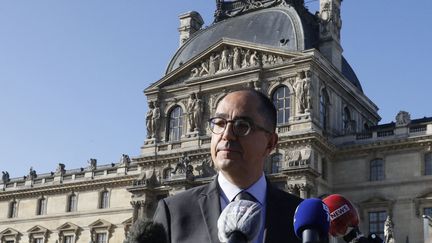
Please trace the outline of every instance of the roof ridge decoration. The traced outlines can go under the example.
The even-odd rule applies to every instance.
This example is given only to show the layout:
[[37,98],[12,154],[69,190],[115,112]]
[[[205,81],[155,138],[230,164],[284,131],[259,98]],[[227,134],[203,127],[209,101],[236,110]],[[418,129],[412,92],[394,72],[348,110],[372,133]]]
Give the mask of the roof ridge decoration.
[[216,0],[216,10],[214,16],[215,18],[214,22],[218,22],[222,20],[240,15],[246,13],[262,9],[276,6],[286,4],[290,5],[296,8],[299,7],[304,6],[304,0],[236,0],[232,1],[220,0]]

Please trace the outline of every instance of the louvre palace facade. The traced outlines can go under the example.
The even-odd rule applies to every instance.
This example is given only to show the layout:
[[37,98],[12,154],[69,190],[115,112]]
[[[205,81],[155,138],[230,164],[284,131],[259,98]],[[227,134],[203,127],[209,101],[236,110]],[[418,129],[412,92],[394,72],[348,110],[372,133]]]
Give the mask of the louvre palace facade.
[[384,222],[388,216],[392,219],[395,241],[417,243],[431,239],[432,193],[432,117],[414,119],[405,111],[399,112],[392,123],[379,124],[378,106],[363,93],[361,83],[343,55],[340,42],[341,20],[341,0],[320,0],[320,11],[316,14],[310,13],[302,0],[220,1],[216,3],[215,22],[205,29],[200,14],[194,11],[180,15],[180,47],[170,61],[164,76],[145,89],[148,105],[146,120],[147,135],[141,147],[141,154],[132,156],[123,155],[117,163],[99,166],[96,159],[90,159],[83,168],[68,170],[61,163],[53,173],[37,174],[32,167],[26,177],[10,178],[7,172],[3,172],[0,184],[0,243],[32,242],[39,243],[66,243],[75,242],[122,243],[132,223],[139,218],[151,218],[159,199],[211,181],[217,172],[210,158],[210,134],[207,122],[214,112],[218,103],[227,92],[247,88],[257,89],[272,99],[278,111],[277,130],[279,137],[278,147],[269,157],[264,169],[268,179],[279,187],[303,198],[318,197],[339,193],[351,200],[359,212],[361,232],[383,234]]

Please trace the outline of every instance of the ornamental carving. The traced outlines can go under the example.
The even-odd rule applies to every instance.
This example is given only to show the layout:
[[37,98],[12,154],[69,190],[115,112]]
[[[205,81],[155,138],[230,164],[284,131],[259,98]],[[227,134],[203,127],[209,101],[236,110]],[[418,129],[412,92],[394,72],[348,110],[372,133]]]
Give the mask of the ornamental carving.
[[284,2],[283,0],[248,0],[234,1],[230,1],[216,0],[216,6],[217,8],[215,14],[215,20],[216,22],[227,18],[237,16],[249,12],[261,9],[275,6],[280,4]]
[[206,158],[201,161],[201,165],[197,166],[194,170],[198,171],[200,177],[209,177],[213,176],[217,173],[214,167],[214,164],[211,158]]
[[395,119],[396,119],[396,126],[406,126],[410,124],[411,122],[410,114],[408,112],[404,111],[399,111]]
[[192,93],[189,98],[187,108],[187,113],[189,128],[189,132],[191,132],[195,131],[195,132],[199,131],[199,126],[201,123],[204,110],[203,100],[199,98],[198,97],[196,93]]
[[191,69],[189,79],[215,75],[221,73],[239,70],[252,67],[267,66],[286,63],[290,60],[289,58],[274,54],[260,52],[256,50],[244,48],[236,47],[231,48],[226,46],[220,51],[212,52],[209,57]]
[[311,73],[310,69],[305,71],[299,71],[296,76],[295,81],[293,84],[294,92],[295,90],[296,104],[296,110],[297,114],[302,114],[307,113],[310,111],[311,107],[311,93],[312,89],[311,80]]
[[288,166],[291,167],[307,167],[310,163],[311,156],[312,152],[311,148],[305,147],[297,147],[299,148],[294,148],[286,152],[286,161],[288,161]]
[[[336,35],[339,40],[340,38],[340,31],[342,26],[342,22],[340,12],[340,6],[332,1],[326,0],[328,1],[321,1],[320,6],[320,11],[319,16],[321,20],[321,34],[325,36],[329,35],[331,30]],[[333,28],[329,27],[333,25]]]

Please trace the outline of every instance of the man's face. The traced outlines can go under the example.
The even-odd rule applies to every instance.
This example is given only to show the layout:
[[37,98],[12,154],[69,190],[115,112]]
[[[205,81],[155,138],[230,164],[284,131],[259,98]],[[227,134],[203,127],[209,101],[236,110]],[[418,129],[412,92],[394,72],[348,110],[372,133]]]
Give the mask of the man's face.
[[[211,145],[211,152],[212,158],[217,168],[233,183],[241,187],[248,187],[257,180],[262,175],[265,159],[275,146],[277,142],[277,135],[268,133],[259,129],[251,130],[248,135],[240,137],[233,134],[233,123],[227,123],[224,133],[218,134],[212,134]],[[227,95],[219,104],[214,117],[219,117],[231,120],[242,118],[250,119],[256,124],[270,130],[259,110],[259,99],[253,93],[246,91],[238,91]]]

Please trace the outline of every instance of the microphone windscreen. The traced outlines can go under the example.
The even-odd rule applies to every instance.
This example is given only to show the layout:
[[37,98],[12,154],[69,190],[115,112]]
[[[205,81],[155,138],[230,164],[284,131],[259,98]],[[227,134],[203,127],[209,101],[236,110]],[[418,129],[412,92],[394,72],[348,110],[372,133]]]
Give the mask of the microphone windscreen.
[[330,213],[330,217],[331,221],[330,226],[330,234],[334,236],[344,236],[348,231],[348,227],[353,228],[358,227],[359,223],[359,217],[357,212],[349,200],[338,194],[333,194],[323,199],[323,202],[328,206]]
[[296,236],[300,239],[302,239],[302,234],[304,230],[309,229],[317,231],[321,238],[326,238],[328,233],[330,220],[328,209],[326,205],[319,199],[313,198],[302,200],[298,206],[295,212],[294,219],[294,228]]
[[147,220],[138,219],[132,226],[124,243],[168,243],[166,232],[163,225]]
[[229,203],[224,209],[219,217],[217,224],[218,230],[218,237],[221,242],[227,242],[231,235],[235,232],[240,233],[245,237],[248,242],[255,238],[258,234],[261,228],[261,207],[258,203],[247,200],[239,200]]

